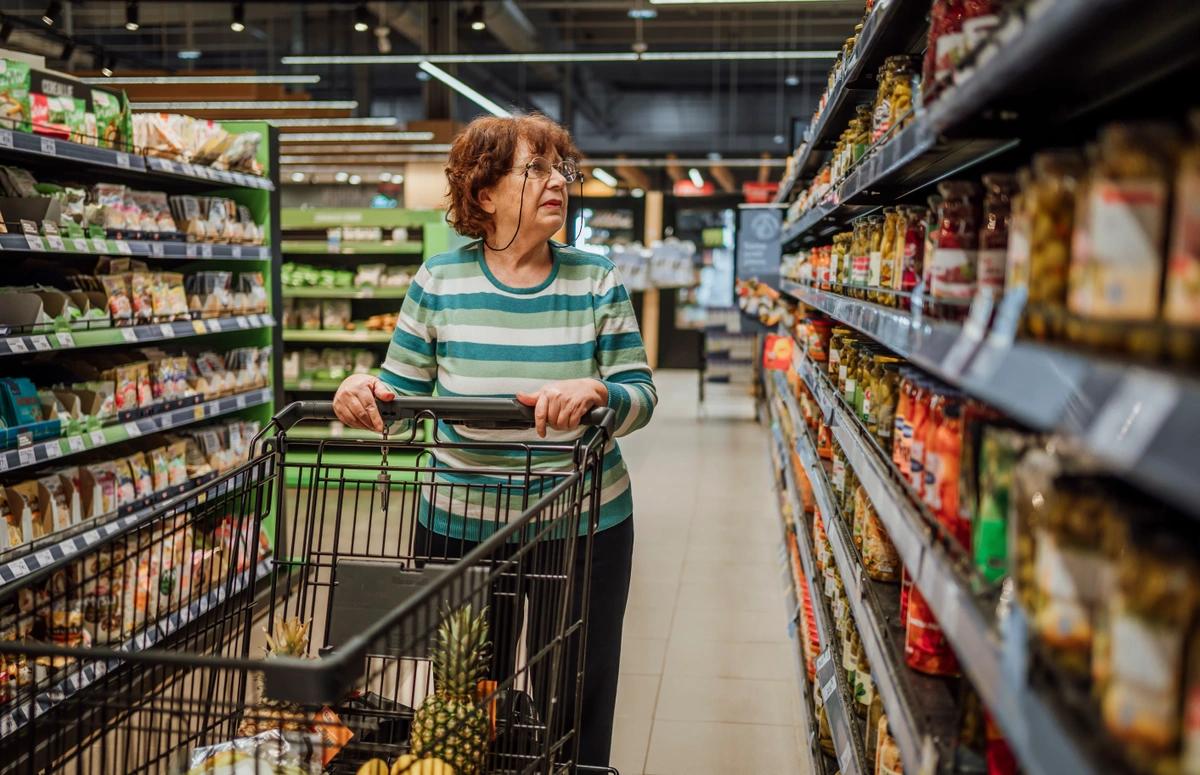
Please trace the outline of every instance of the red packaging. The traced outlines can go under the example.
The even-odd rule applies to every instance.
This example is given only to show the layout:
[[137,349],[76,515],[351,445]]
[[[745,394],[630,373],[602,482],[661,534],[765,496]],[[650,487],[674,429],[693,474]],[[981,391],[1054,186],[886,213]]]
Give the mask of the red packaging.
[[936,517],[964,549],[970,547],[970,525],[959,512],[959,472],[962,450],[962,406],[958,397],[954,395],[939,396],[924,461],[925,475],[924,499]]
[[1017,764],[1013,753],[1001,731],[994,722],[991,714],[985,711],[986,757],[988,775],[1017,775],[1018,771]]
[[909,458],[911,447],[911,431],[912,395],[915,383],[909,370],[902,368],[898,402],[894,415],[893,431],[892,460],[897,469],[903,476],[907,477],[910,467]]
[[929,292],[932,297],[966,300],[971,298],[975,291],[979,238],[979,187],[971,181],[943,181],[937,185],[942,200],[938,212],[939,228],[934,253],[925,259],[931,265],[931,279]]
[[[926,211],[922,208],[915,207],[909,209],[906,217],[900,289],[905,293],[911,293],[921,280],[924,266],[925,229]],[[901,306],[905,309],[909,309],[909,300],[903,297]]]
[[905,649],[905,660],[908,666],[920,672],[932,675],[953,676],[958,675],[959,669],[956,657],[949,645],[935,617],[917,588],[910,585],[907,606]]
[[909,441],[909,466],[908,477],[910,485],[920,494],[924,481],[924,451],[930,416],[931,402],[933,395],[930,384],[918,379],[912,399],[911,441]]

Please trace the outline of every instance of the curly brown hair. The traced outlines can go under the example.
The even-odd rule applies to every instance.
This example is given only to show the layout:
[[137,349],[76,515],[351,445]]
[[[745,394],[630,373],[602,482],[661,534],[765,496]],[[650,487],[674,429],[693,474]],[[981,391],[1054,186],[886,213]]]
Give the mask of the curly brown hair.
[[546,155],[553,149],[562,158],[579,158],[579,152],[567,130],[543,114],[534,113],[511,117],[480,117],[471,122],[455,139],[450,150],[445,171],[449,186],[447,197],[447,220],[460,235],[473,238],[483,238],[492,217],[479,203],[479,192],[494,186],[511,170],[520,140],[525,139],[534,154]]

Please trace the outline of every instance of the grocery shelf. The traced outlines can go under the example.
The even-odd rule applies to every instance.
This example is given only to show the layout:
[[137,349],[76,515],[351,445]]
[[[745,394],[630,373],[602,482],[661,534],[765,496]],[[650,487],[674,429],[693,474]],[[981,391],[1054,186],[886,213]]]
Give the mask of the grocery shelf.
[[85,165],[92,168],[139,174],[153,173],[193,181],[273,191],[275,187],[269,178],[215,169],[207,166],[187,164],[104,147],[87,145],[12,129],[1,129],[0,134],[0,152],[7,156],[36,158],[40,161],[56,160]]
[[306,391],[331,392],[336,391],[340,385],[342,380],[336,379],[313,379],[303,378],[301,379],[284,381],[284,391]]
[[[241,593],[250,585],[266,578],[274,570],[274,561],[268,558],[234,576],[180,610],[150,623],[130,639],[112,646],[115,651],[140,652],[151,648],[219,605],[231,596]],[[113,658],[104,660],[88,660],[66,671],[66,676],[27,700],[8,706],[0,716],[0,739],[7,737],[29,723],[31,719],[46,714],[53,708],[92,685],[122,665],[122,659]]]
[[408,286],[400,287],[366,287],[344,288],[292,287],[283,287],[282,292],[283,298],[353,299],[369,299],[373,298],[388,299],[403,299],[407,292]]
[[91,518],[67,529],[6,551],[0,558],[0,593],[3,593],[5,585],[36,572],[56,567],[76,557],[85,550],[98,544],[108,537],[126,532],[147,519],[168,509],[195,501],[198,496],[194,491],[216,478],[217,474],[210,473],[192,479],[185,483],[170,487],[123,506],[115,512]]
[[284,329],[282,339],[286,342],[303,342],[337,344],[386,343],[391,341],[392,333],[384,331],[337,331]]
[[[806,431],[796,427],[798,453],[812,486],[814,498],[826,519],[825,526],[837,568],[871,668],[876,690],[880,694],[891,732],[899,746],[906,771],[926,772],[925,757],[932,755],[947,770],[952,762],[952,744],[957,733],[955,700],[945,681],[923,675],[908,668],[904,660],[904,631],[899,625],[898,585],[875,582],[866,575],[845,519],[835,504],[824,468]],[[929,749],[925,748],[927,738],[933,743]],[[785,383],[779,389],[788,390]]]
[[[271,313],[249,315],[145,324],[119,327],[110,326],[62,331],[49,330],[37,334],[0,336],[0,356],[22,355],[39,352],[71,350],[125,344],[141,344],[194,336],[267,328],[276,325]],[[6,333],[1,326],[0,333]]]
[[800,375],[822,406],[831,406],[830,422],[834,437],[868,496],[912,579],[922,593],[959,658],[959,662],[996,721],[1025,770],[1036,775],[1056,775],[1066,772],[1084,774],[1107,771],[1088,747],[1089,734],[1055,712],[1040,691],[1029,682],[1026,669],[1028,652],[1020,638],[1001,638],[979,596],[975,594],[947,550],[938,541],[921,512],[857,419],[851,416],[824,377],[801,360]]
[[423,243],[419,241],[342,241],[338,249],[332,249],[326,240],[290,240],[284,239],[280,247],[284,254],[329,255],[421,255],[423,251]]
[[951,385],[982,400],[1032,429],[1067,433],[1117,474],[1200,519],[1200,477],[1195,476],[1193,440],[1200,435],[1200,380],[1168,371],[1140,366],[1054,346],[1014,340],[1012,334],[1020,312],[1019,297],[1011,296],[999,302],[991,330],[926,320],[903,311],[784,281],[784,292],[868,336]]
[[928,3],[923,0],[884,0],[877,3],[865,21],[850,62],[845,66],[842,75],[829,92],[825,108],[814,124],[806,132],[806,146],[793,169],[796,174],[782,184],[776,202],[786,202],[796,181],[807,179],[813,175],[855,113],[855,107],[861,101],[874,101],[876,72],[888,56],[921,49]]
[[261,388],[198,403],[129,421],[105,426],[89,433],[47,440],[16,449],[0,452],[0,473],[8,473],[79,454],[91,450],[124,442],[142,436],[158,433],[191,424],[206,419],[269,403],[273,400],[270,388]]
[[383,438],[380,433],[352,428],[341,427],[336,433],[329,425],[304,424],[297,426],[286,432],[286,438],[310,441],[314,440],[318,441],[327,439],[334,440],[362,440],[379,441]]
[[262,261],[271,259],[270,247],[254,245],[236,245],[188,242],[176,240],[127,240],[96,237],[86,238],[57,237],[22,234],[0,234],[0,251],[44,252],[93,256],[106,255],[122,255],[138,257],[188,259],[235,259]]
[[[803,517],[803,507],[797,492],[790,462],[782,464],[787,490],[792,506],[793,521],[803,571],[813,592],[813,608],[822,651],[816,662],[817,672],[816,684],[820,689],[830,726],[839,772],[843,775],[866,775],[869,771],[864,764],[864,757],[861,743],[863,739],[858,718],[851,708],[853,700],[846,682],[836,638],[837,628],[824,595],[820,594],[812,541]],[[781,423],[783,418],[774,418]]]

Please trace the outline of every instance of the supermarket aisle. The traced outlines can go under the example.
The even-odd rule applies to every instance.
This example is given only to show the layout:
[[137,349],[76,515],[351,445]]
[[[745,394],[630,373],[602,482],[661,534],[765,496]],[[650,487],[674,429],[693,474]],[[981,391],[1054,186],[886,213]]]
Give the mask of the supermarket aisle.
[[623,774],[800,773],[796,727],[798,692],[778,563],[777,503],[772,492],[764,428],[749,420],[717,420],[717,407],[710,404],[710,418],[698,420],[695,371],[658,371],[655,376],[661,398],[651,426],[621,442],[633,478],[636,527],[634,569],[625,636],[612,762]]

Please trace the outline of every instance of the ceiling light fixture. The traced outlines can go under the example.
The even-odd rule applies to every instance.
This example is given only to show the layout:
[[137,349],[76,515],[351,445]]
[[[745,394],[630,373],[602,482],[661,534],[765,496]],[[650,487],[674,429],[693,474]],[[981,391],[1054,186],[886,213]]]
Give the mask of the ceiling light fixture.
[[484,16],[484,9],[481,2],[475,5],[472,10],[470,16],[470,26],[472,30],[477,32],[484,31],[487,26]]
[[343,117],[339,118],[276,118],[268,119],[270,123],[278,127],[285,128],[297,127],[301,128],[312,127],[386,127],[395,126],[399,123],[399,119],[395,117]]
[[422,131],[417,132],[395,131],[393,132],[364,132],[360,133],[352,132],[298,132],[281,134],[281,142],[290,143],[313,142],[386,142],[390,141],[399,142],[407,141],[414,142],[431,141],[434,137],[434,132]]
[[790,87],[794,87],[799,85],[800,81],[799,76],[793,73],[789,74],[785,77],[785,84]]
[[139,16],[139,9],[137,0],[130,0],[126,3],[125,16],[125,29],[129,31],[136,31],[140,29]]
[[115,63],[114,59],[105,56],[102,54],[98,57],[100,73],[107,78],[111,78],[114,73],[113,67]]
[[132,103],[131,107],[138,110],[156,111],[197,110],[355,110],[359,102],[352,100],[282,100],[210,101],[198,100],[192,101],[149,102]]
[[642,188],[635,188],[631,191],[631,195],[635,198],[641,198],[644,196],[645,192]]
[[696,188],[703,188],[704,184],[704,180],[697,168],[693,167],[688,170],[688,175],[691,181]]
[[502,117],[511,117],[512,113],[486,97],[466,84],[435,65],[428,61],[422,61],[419,65],[420,69],[435,78],[495,116]]
[[671,5],[716,4],[747,4],[770,3],[790,3],[813,2],[820,2],[823,0],[650,0],[651,4],[656,5]]
[[370,27],[370,15],[365,2],[359,2],[355,8],[354,15],[354,30],[358,32],[366,32]]
[[392,173],[391,182],[395,184],[402,184],[404,181],[404,175],[399,173]]
[[335,180],[338,182],[345,182],[349,179],[349,174],[344,171],[340,171],[335,174]]
[[348,180],[349,184],[354,185],[359,185],[362,181],[361,175],[354,174],[349,176]]
[[378,173],[378,180],[382,182],[390,182],[392,177],[390,172],[384,172]]
[[230,25],[230,29],[236,32],[242,32],[245,28],[245,5],[243,0],[237,0],[233,3],[232,10],[232,19]]
[[619,181],[604,169],[598,167],[592,168],[592,176],[611,187],[616,189],[619,185]]
[[353,55],[306,55],[284,56],[280,61],[284,65],[389,64],[419,64],[426,62],[437,65],[454,64],[483,64],[514,63],[518,64],[661,61],[694,61],[815,60],[835,58],[839,52],[834,50],[763,50],[757,51],[660,51],[639,54],[634,52],[594,52],[477,54]]
[[55,0],[47,4],[46,9],[41,18],[42,22],[47,26],[53,27],[57,22],[62,11],[62,4],[59,0]]
[[188,61],[192,61],[200,59],[202,55],[202,51],[195,49],[184,49],[177,52],[177,57],[182,60]]
[[305,173],[297,171],[292,173],[290,178],[292,182],[303,182],[305,178]]
[[[180,75],[178,76],[124,76],[109,82],[127,85],[185,85],[208,84],[313,84],[320,82],[320,75],[256,75],[238,76],[230,75],[224,76]],[[177,55],[182,59],[190,59],[199,58],[201,52],[184,50]],[[85,83],[95,79],[82,78]],[[192,52],[196,56],[184,56]]]

